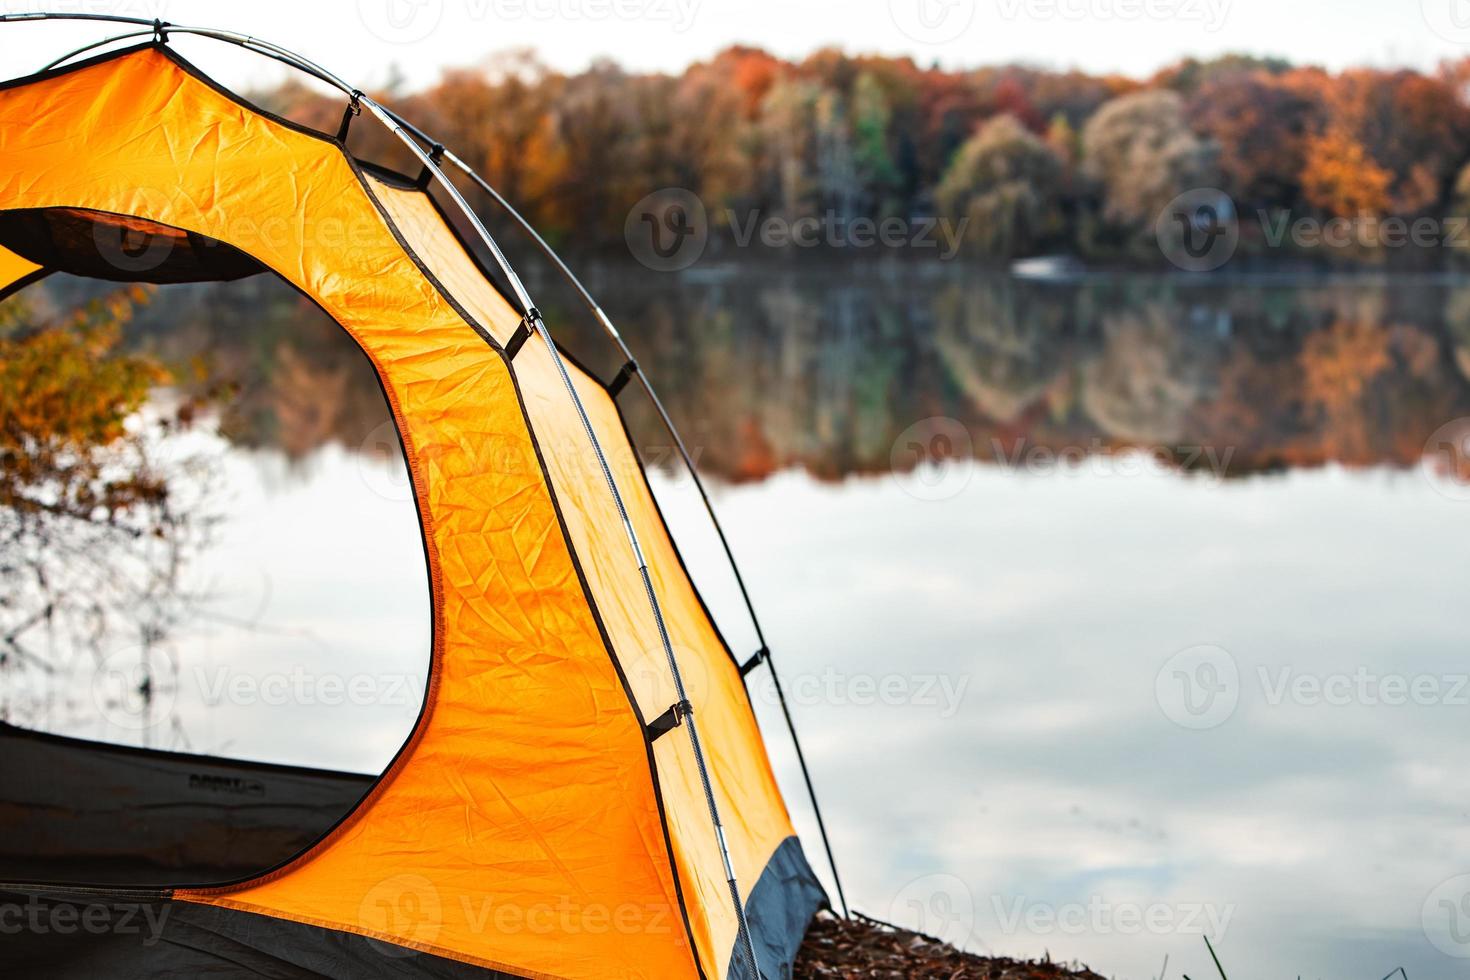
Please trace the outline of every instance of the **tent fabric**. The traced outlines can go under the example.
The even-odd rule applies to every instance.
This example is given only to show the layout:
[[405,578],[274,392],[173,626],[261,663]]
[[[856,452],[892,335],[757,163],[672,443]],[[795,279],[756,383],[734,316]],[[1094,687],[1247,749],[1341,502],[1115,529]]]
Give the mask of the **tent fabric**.
[[[423,534],[434,621],[426,700],[412,736],[361,804],[313,847],[281,866],[235,884],[173,889],[172,903],[215,909],[365,940],[380,947],[521,977],[731,977],[737,924],[692,753],[682,731],[651,740],[644,726],[678,700],[633,556],[573,405],[545,346],[533,338],[511,358],[503,350],[521,319],[477,267],[427,195],[370,175],[335,140],[275,118],[222,90],[164,45],[149,44],[0,87],[0,212],[66,209],[141,221],[228,246],[286,280],[330,314],[366,353],[380,378],[404,447]],[[825,898],[799,848],[737,667],[679,560],[611,394],[587,372],[572,371],[645,550],[702,733],[734,863],[767,975],[786,973],[805,924]],[[41,267],[13,253],[0,253],[0,280],[35,275]]]
[[403,980],[501,980],[512,975],[357,935],[272,917],[195,903],[151,898],[43,891],[0,891],[0,976],[21,978],[44,977],[48,980],[154,980],[158,978],[237,978],[245,974],[282,980],[319,980],[323,977],[363,978],[389,976]]
[[29,731],[0,722],[0,868],[6,876],[35,881],[160,886],[182,881],[238,879],[292,857],[327,831],[372,787],[372,776],[120,746]]

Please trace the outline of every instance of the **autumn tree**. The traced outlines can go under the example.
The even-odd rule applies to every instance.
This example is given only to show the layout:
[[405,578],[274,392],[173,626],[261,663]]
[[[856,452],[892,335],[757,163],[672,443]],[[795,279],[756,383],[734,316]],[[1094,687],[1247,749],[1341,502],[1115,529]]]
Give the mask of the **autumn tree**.
[[1222,189],[1234,197],[1239,207],[1291,208],[1301,196],[1301,183],[1312,140],[1322,124],[1322,107],[1305,92],[1276,75],[1259,71],[1245,74],[1218,75],[1198,85],[1188,104],[1188,117],[1197,131],[1221,148],[1217,163],[1224,183]]
[[1003,115],[989,121],[961,148],[935,193],[940,213],[958,226],[963,222],[965,244],[984,254],[1004,258],[1031,252],[1055,230],[1057,218],[1056,197],[1062,166],[1051,148],[1013,116]]
[[1216,180],[1214,145],[1194,134],[1186,120],[1184,99],[1171,91],[1145,91],[1117,98],[1103,106],[1088,122],[1082,133],[1083,173],[1101,189],[1104,217],[1129,235],[1151,229],[1157,217],[1171,200],[1184,191],[1210,185]]
[[0,307],[0,555],[0,669],[7,673],[0,713],[8,720],[32,721],[34,713],[55,709],[53,680],[81,654],[97,659],[129,647],[143,651],[136,695],[147,701],[159,677],[147,652],[157,648],[186,612],[191,599],[179,586],[179,569],[206,537],[211,522],[205,514],[209,467],[169,450],[168,438],[194,422],[199,405],[188,397],[152,405],[155,390],[174,375],[155,359],[119,350],[123,326],[149,294],[139,286],[109,295],[57,320],[43,320],[19,297]]

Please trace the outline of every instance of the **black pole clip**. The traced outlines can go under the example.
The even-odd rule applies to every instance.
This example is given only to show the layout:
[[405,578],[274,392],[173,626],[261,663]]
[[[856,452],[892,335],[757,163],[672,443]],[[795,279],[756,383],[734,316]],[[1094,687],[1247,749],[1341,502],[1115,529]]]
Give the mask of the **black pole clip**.
[[[434,167],[439,167],[446,152],[445,145],[435,142],[430,147],[427,153],[429,160]],[[429,165],[422,168],[415,182],[417,189],[426,191],[433,179],[433,172]]]
[[159,19],[155,18],[153,22],[154,41],[158,44],[166,44],[168,41],[168,28],[172,25]]
[[619,369],[617,374],[607,386],[608,391],[612,398],[616,398],[632,378],[640,369],[636,361],[630,360]]
[[529,318],[523,318],[505,346],[505,352],[508,359],[513,360],[530,337]]
[[744,664],[740,666],[739,670],[742,677],[746,676],[770,658],[770,652],[768,646],[762,646],[759,650],[754,653]]
[[668,732],[681,726],[685,717],[692,716],[693,710],[692,705],[686,699],[673,705],[661,715],[646,726],[648,740],[652,742]]
[[346,143],[351,123],[354,118],[361,115],[362,109],[360,100],[364,93],[359,90],[353,90],[350,95],[349,102],[345,110],[337,136],[337,142]]

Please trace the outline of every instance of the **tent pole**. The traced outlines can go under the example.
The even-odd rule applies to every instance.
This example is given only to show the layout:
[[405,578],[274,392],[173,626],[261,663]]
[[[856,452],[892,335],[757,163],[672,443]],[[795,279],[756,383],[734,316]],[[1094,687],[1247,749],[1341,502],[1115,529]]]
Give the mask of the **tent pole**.
[[686,730],[719,847],[737,921],[739,938],[752,969],[753,980],[762,979],[758,960],[696,722],[663,612],[652,582],[649,566],[621,493],[591,421],[568,370],[542,316],[535,307],[524,284],[474,210],[426,150],[422,148],[393,115],[367,96],[356,95],[362,105],[393,133],[397,135],[442,186],[468,219],[510,284],[528,328],[542,339],[576,410],[615,505],[634,556],[675,687],[678,700],[676,710]]
[[[760,655],[769,667],[777,696],[795,751],[816,819],[844,917],[850,916],[829,836],[796,728],[758,615],[729,541],[691,455],[665,406],[618,330],[585,286],[535,228],[487,181],[451,151],[446,151],[443,158],[463,173],[494,201],[529,237],[575,291],[630,365],[672,440],[694,483],[732,571],[760,645]],[[426,142],[434,143],[420,132]]]
[[[0,14],[0,23],[60,20],[126,24],[151,28],[162,39],[167,33],[207,37],[235,45],[276,60],[312,76],[357,100],[405,143],[454,199],[507,277],[529,327],[544,340],[578,412],[618,508],[637,560],[682,706],[686,708],[689,736],[720,847],[743,942],[757,979],[762,977],[703,754],[679,669],[641,547],[590,420],[551,335],[518,275],[466,200],[414,138],[433,143],[424,133],[310,60],[277,45],[231,31],[169,24],[161,21],[121,15],[35,12]],[[446,154],[453,163],[499,203],[532,238],[578,292],[629,361],[636,368],[636,361],[614,325],[571,271],[527,221],[482,178],[453,154]],[[770,662],[770,652],[738,565],[689,453],[660,399],[640,370],[638,376],[691,473],[727,555],[761,643],[760,657]],[[843,909],[847,909],[826,829],[786,700],[771,664],[775,685],[814,808]],[[77,55],[117,41],[150,33],[143,31],[108,38],[73,51],[47,65],[42,71],[57,67]]]

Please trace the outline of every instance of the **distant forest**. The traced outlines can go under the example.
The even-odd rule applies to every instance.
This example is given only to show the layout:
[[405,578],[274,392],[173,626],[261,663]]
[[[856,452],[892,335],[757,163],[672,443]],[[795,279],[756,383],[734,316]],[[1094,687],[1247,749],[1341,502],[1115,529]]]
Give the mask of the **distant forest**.
[[[718,233],[750,216],[831,220],[945,218],[963,228],[966,253],[997,261],[1039,254],[1070,254],[1098,262],[1161,263],[1153,225],[1170,200],[1193,188],[1217,188],[1233,199],[1243,256],[1302,263],[1400,263],[1443,268],[1470,254],[1470,236],[1460,220],[1470,209],[1470,58],[1430,73],[1362,68],[1337,73],[1247,56],[1183,61],[1144,80],[1015,66],[948,71],[900,58],[853,56],[826,49],[796,63],[739,46],[675,75],[630,73],[608,62],[571,76],[551,70],[527,52],[498,55],[474,68],[447,71],[431,90],[388,94],[394,103],[473,164],[557,242],[576,248],[620,248],[629,207],[655,189],[678,186],[699,195]],[[255,95],[284,114],[335,131],[343,106],[298,86]],[[1342,240],[1330,247],[1280,234],[1284,221],[1326,224],[1335,218]],[[386,136],[368,132],[380,152],[389,153]]]

